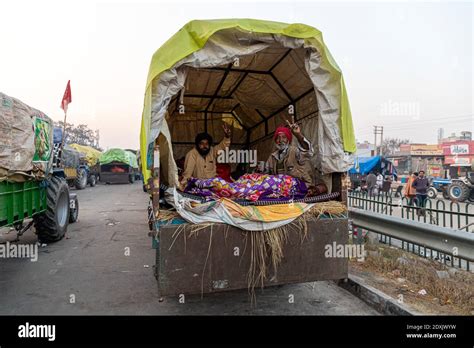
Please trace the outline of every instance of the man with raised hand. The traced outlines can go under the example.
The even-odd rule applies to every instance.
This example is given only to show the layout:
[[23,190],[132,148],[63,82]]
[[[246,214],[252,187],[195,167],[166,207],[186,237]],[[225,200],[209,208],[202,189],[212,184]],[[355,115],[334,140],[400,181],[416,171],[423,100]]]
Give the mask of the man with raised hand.
[[184,165],[183,177],[180,182],[181,186],[181,189],[184,189],[188,179],[192,177],[203,179],[207,179],[216,177],[216,164],[219,151],[224,150],[231,145],[231,130],[225,122],[223,125],[224,134],[224,138],[218,145],[214,146],[212,137],[207,133],[200,133],[195,136],[195,147],[186,154]]
[[[308,186],[312,185],[311,168],[309,160],[314,154],[313,145],[304,137],[298,124],[294,120],[293,115],[290,123],[287,119],[287,126],[281,125],[275,131],[273,138],[275,142],[276,150],[269,157],[265,165],[266,172],[275,175],[282,174],[289,175],[302,180]],[[297,146],[291,145],[293,135],[298,141]]]

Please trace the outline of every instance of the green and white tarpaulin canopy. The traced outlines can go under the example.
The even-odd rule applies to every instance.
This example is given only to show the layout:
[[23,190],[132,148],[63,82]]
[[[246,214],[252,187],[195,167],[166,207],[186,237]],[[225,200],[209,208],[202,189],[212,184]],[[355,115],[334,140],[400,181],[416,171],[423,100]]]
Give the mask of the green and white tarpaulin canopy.
[[123,163],[129,165],[134,168],[138,168],[137,160],[136,155],[129,151],[124,150],[122,149],[114,148],[106,151],[102,153],[99,159],[99,163],[102,165],[108,164],[114,162],[118,162]]
[[[174,185],[177,179],[177,170],[174,157],[181,157],[189,148],[198,132],[207,131],[218,141],[222,135],[220,124],[230,118],[235,126],[232,143],[258,150],[258,160],[265,160],[271,149],[271,134],[278,125],[284,123],[294,111],[297,121],[301,122],[304,135],[313,142],[315,149],[314,166],[323,173],[346,172],[353,164],[353,158],[350,154],[356,151],[355,139],[350,108],[342,74],[324,42],[320,31],[310,26],[249,19],[221,19],[217,20],[197,20],[189,22],[157,50],[151,60],[146,86],[140,140],[142,170],[146,181],[150,177],[153,143],[158,138],[163,170],[167,184]],[[180,151],[180,144],[188,144],[188,148]]]

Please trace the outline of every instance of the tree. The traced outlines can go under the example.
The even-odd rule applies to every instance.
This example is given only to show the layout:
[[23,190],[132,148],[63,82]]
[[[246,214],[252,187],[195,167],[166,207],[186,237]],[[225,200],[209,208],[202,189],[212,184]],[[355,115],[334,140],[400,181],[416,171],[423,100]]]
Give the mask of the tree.
[[[100,150],[99,145],[98,131],[94,131],[84,124],[79,124],[78,126],[74,126],[74,124],[66,123],[65,134],[65,144],[70,144],[77,143],[75,144],[90,146]],[[63,128],[63,121],[55,122],[55,127]]]
[[381,148],[381,152],[382,156],[394,155],[396,152],[400,151],[400,145],[405,144],[409,144],[411,140],[407,139],[392,138],[388,138],[383,141]]

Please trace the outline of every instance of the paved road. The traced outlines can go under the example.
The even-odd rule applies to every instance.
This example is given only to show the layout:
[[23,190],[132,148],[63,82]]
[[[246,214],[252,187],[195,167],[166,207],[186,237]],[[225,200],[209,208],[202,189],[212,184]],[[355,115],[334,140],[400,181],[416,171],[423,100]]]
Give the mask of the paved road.
[[[257,291],[257,307],[251,308],[247,290],[237,291],[203,296],[188,296],[182,305],[177,298],[165,298],[163,302],[158,302],[156,281],[153,275],[154,251],[151,247],[146,218],[147,196],[142,192],[140,182],[132,185],[100,185],[77,192],[80,203],[79,221],[69,227],[67,237],[61,241],[41,248],[37,263],[26,259],[0,259],[0,314],[152,314],[156,315],[195,314],[217,314],[350,315],[377,315],[376,311],[346,291],[329,282],[319,282],[277,287]],[[15,233],[2,228],[0,232],[0,242],[14,239]],[[21,237],[21,243],[35,243],[37,238],[31,231]],[[294,303],[289,303],[289,294],[294,295]],[[130,248],[130,256],[125,256],[125,248]]]

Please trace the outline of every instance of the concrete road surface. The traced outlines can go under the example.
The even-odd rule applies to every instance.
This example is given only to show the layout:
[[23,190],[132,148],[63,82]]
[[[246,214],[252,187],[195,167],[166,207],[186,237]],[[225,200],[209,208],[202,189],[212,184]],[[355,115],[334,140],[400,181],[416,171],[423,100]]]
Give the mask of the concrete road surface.
[[[375,315],[379,313],[332,282],[319,282],[277,287],[257,291],[257,305],[253,309],[250,305],[250,299],[247,290],[200,296],[187,296],[184,303],[180,303],[178,298],[166,297],[162,303],[158,301],[156,280],[153,275],[154,253],[148,233],[146,208],[149,202],[139,182],[134,184],[118,185],[100,185],[77,192],[80,204],[79,221],[69,226],[66,239],[40,248],[37,262],[32,262],[28,259],[0,259],[0,314],[99,314],[202,315],[242,314],[321,315]],[[15,231],[0,229],[0,243],[15,239]],[[22,236],[20,243],[36,243],[36,236],[30,231]],[[130,255],[125,256],[127,249]],[[289,302],[294,298],[294,303]]]

